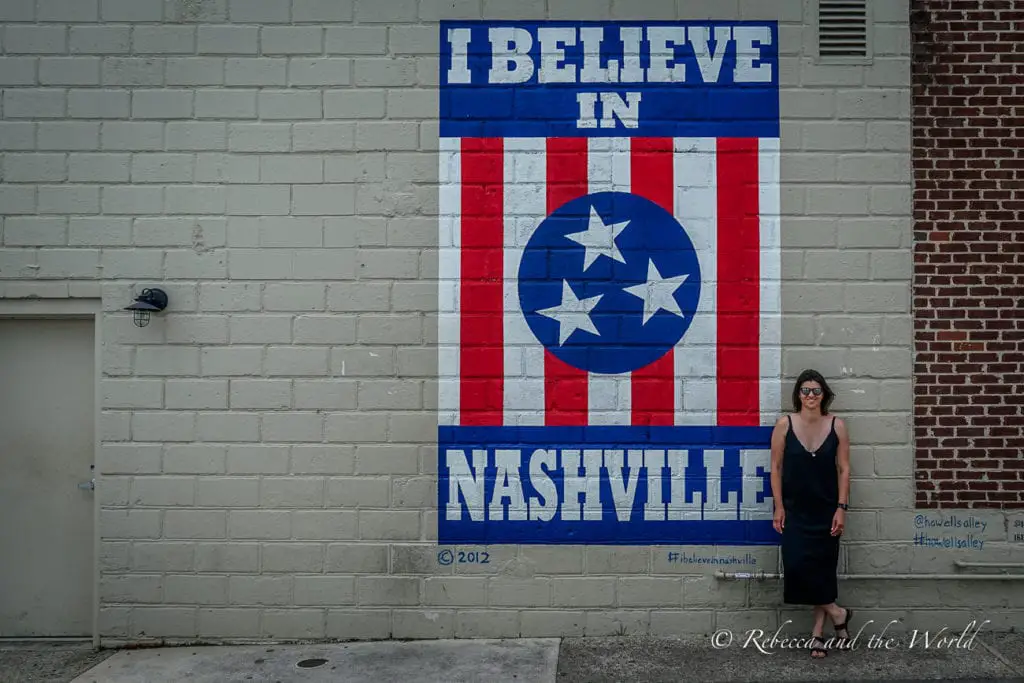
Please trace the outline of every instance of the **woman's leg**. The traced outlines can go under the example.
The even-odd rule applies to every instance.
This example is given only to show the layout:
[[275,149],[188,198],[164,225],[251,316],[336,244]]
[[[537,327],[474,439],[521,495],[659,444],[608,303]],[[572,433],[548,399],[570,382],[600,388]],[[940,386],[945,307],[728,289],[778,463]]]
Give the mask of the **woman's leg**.
[[[825,619],[827,613],[823,606],[815,605],[813,609],[814,621],[812,635],[822,639]],[[826,656],[826,652],[812,651],[811,655],[816,658]],[[824,643],[815,643],[820,647]]]
[[[831,604],[822,606],[823,612],[827,613],[833,624],[834,625],[841,625],[846,623],[850,612],[834,603]],[[847,628],[837,629],[837,636],[845,640],[849,640],[850,636]]]

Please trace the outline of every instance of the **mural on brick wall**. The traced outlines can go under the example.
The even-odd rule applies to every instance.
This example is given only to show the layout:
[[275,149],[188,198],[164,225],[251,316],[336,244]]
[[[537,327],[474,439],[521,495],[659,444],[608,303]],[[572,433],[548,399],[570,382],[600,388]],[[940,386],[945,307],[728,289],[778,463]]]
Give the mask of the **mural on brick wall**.
[[440,30],[439,543],[774,544],[769,443],[780,406],[779,124],[777,24],[764,22],[442,22]]

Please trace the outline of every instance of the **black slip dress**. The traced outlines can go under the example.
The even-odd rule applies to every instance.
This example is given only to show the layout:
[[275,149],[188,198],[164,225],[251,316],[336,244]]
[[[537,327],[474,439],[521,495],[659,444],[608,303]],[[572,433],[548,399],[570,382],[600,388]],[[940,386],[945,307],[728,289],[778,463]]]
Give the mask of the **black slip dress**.
[[784,570],[784,602],[789,604],[824,605],[835,602],[838,596],[837,569],[840,537],[831,535],[832,520],[838,507],[838,482],[837,461],[838,441],[833,416],[830,431],[822,445],[813,453],[807,450],[795,435],[791,419],[788,415],[789,427],[786,436],[782,470],[782,496],[785,515],[781,548]]

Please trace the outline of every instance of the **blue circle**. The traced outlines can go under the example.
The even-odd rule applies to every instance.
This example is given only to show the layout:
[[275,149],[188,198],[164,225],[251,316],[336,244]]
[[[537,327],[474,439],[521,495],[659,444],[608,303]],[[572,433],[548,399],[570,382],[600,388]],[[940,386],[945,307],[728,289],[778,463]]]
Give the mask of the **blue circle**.
[[[604,192],[581,196],[559,207],[542,222],[526,244],[518,274],[519,301],[529,327],[538,340],[559,359],[576,368],[594,373],[615,374],[640,369],[659,359],[681,339],[691,323],[699,302],[701,281],[698,257],[685,229],[669,212],[647,199],[631,193]],[[678,306],[678,311],[648,305],[649,319],[645,321],[645,299],[626,290],[648,282],[652,262],[656,271],[652,280],[685,277],[680,284],[659,288],[664,297],[666,290]],[[589,248],[579,243],[592,222],[592,210],[605,226],[616,225],[615,252],[606,241],[602,251]],[[589,318],[578,316],[565,327],[570,336],[561,339],[562,324],[549,309],[561,307],[563,300],[588,300]],[[653,300],[667,307],[672,303],[664,298]]]

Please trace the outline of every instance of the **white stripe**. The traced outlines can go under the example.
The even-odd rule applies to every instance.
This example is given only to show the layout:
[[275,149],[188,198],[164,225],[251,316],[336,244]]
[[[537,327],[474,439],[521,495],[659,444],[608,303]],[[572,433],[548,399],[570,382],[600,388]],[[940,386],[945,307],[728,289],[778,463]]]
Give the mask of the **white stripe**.
[[760,280],[760,339],[759,374],[761,425],[772,425],[782,407],[781,366],[781,290],[780,234],[781,230],[780,207],[780,144],[778,138],[763,138],[759,142]]
[[[630,138],[605,138],[593,137],[588,139],[588,192],[630,192],[631,184]],[[588,424],[603,425],[631,425],[631,373],[609,374],[588,373]]]
[[713,425],[717,422],[716,320],[717,198],[716,140],[712,138],[676,138],[674,142],[674,215],[686,231],[697,253],[701,275],[701,291],[697,311],[686,333],[675,348],[676,393],[679,397],[675,417],[676,425]]
[[458,425],[460,420],[460,360],[459,355],[460,333],[460,304],[459,295],[461,227],[461,174],[460,139],[441,137],[439,143],[439,260],[438,283],[439,310],[438,333],[438,419],[440,425]]
[[504,142],[504,293],[504,425],[544,425],[544,356],[543,347],[530,329],[521,309],[518,290],[518,273],[523,251],[529,239],[546,216],[546,140],[542,138],[506,138]]

